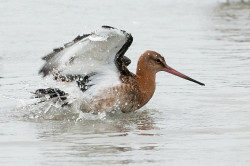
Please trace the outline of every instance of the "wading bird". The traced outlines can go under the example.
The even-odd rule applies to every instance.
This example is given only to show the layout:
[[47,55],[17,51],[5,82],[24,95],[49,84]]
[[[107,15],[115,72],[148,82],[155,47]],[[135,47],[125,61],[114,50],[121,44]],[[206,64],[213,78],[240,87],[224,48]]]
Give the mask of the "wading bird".
[[64,47],[54,49],[53,52],[42,58],[46,61],[46,62],[39,72],[45,77],[50,77],[55,83],[56,87],[45,89],[38,89],[35,93],[37,98],[38,98],[42,101],[49,101],[60,102],[62,106],[71,106],[73,104],[83,111],[105,111],[120,110],[123,112],[129,112],[134,111],[142,107],[150,100],[154,93],[156,88],[155,81],[156,73],[160,71],[164,71],[196,83],[200,85],[205,85],[175,70],[166,64],[165,58],[155,51],[147,51],[142,54],[138,61],[136,74],[134,74],[128,70],[127,66],[131,63],[130,59],[124,55],[130,46],[133,40],[132,35],[123,30],[121,30],[108,26],[102,26],[102,28],[90,34],[86,34],[77,37],[71,42],[64,45]]

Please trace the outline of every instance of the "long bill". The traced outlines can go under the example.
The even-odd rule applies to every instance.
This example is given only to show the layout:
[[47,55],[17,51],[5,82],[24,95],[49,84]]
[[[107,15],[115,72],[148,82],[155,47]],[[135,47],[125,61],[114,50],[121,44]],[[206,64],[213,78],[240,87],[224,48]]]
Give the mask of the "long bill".
[[172,74],[182,78],[196,83],[200,85],[205,86],[205,84],[195,80],[183,74],[168,66],[167,65],[165,69],[164,67],[164,71],[165,71]]

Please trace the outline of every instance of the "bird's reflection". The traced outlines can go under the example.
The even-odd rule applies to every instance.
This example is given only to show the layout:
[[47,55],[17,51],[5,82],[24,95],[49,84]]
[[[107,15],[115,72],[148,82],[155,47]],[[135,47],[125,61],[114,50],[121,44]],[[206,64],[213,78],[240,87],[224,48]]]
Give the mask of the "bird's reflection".
[[[130,132],[132,130],[150,130],[156,128],[154,120],[154,116],[151,110],[145,110],[129,113],[105,113],[105,116],[100,117],[99,115],[94,115],[92,114],[90,119],[86,119],[89,117],[83,117],[79,120],[80,119],[73,119],[69,120],[69,117],[56,115],[50,119],[50,121],[45,120],[40,124],[46,123],[48,124],[42,128],[48,132],[68,133],[72,133],[76,131],[84,134],[89,132],[93,134],[104,133],[118,133],[122,136],[126,136],[126,132]],[[73,115],[74,114],[67,114],[70,116],[77,116],[77,114]],[[50,125],[53,125],[53,131],[51,129]],[[84,115],[90,114],[89,112]],[[48,116],[46,117],[51,117],[52,115]],[[50,133],[44,133],[47,135]],[[41,113],[38,115],[41,116]]]
[[[120,164],[125,163],[131,163],[135,161],[131,160],[124,160],[114,161],[113,155],[122,153],[127,154],[126,152],[130,152],[132,153],[139,150],[154,150],[157,146],[157,144],[153,145],[151,143],[147,144],[140,144],[140,140],[138,138],[153,136],[152,132],[147,132],[156,128],[155,123],[154,110],[145,110],[126,114],[122,113],[108,113],[103,119],[83,119],[79,121],[51,120],[44,120],[37,123],[38,139],[45,142],[49,142],[53,145],[45,149],[42,153],[47,158],[53,158],[57,156],[68,158],[76,158],[78,157],[82,159],[88,160],[88,157],[94,157],[98,160],[92,160],[86,161],[90,164],[94,162],[94,164],[101,164],[104,156],[106,156],[105,163],[111,163],[115,162]],[[139,144],[139,147],[134,147],[133,143]],[[62,150],[65,153],[61,153]]]

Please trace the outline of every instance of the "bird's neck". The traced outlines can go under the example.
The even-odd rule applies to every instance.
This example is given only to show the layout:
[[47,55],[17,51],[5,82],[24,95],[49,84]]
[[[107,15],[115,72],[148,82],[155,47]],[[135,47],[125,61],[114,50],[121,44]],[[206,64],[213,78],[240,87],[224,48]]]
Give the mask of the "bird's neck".
[[153,95],[155,91],[155,77],[156,73],[155,72],[151,70],[145,65],[146,66],[138,66],[137,69],[136,75],[138,80],[140,96],[140,107],[144,106],[151,98]]

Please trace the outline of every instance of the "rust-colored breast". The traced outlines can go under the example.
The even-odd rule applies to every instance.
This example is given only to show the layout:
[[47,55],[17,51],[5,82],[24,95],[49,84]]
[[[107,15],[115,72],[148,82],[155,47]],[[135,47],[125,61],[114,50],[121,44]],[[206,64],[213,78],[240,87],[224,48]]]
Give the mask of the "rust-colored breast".
[[120,110],[123,112],[129,112],[137,110],[140,106],[140,93],[137,80],[136,77],[130,76],[121,76],[121,81],[122,83],[120,85],[108,88],[101,91],[98,96],[93,97],[93,99],[91,99],[90,104],[91,105],[93,110],[98,111],[104,111],[109,112],[115,110]]

